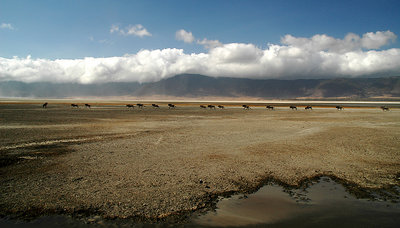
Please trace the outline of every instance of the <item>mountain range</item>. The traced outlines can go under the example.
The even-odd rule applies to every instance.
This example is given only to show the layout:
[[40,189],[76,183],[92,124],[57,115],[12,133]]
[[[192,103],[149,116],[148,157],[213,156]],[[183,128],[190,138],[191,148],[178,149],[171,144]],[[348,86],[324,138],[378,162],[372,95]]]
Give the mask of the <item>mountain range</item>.
[[211,97],[230,98],[237,99],[243,97],[249,98],[270,99],[366,99],[395,99],[400,100],[400,76],[375,78],[346,78],[324,79],[300,79],[296,80],[258,79],[229,78],[225,77],[210,77],[202,75],[188,74],[182,74],[156,82],[144,83],[126,83],[119,82],[96,84],[60,83],[39,82],[31,83],[27,83],[12,81],[0,82],[0,97],[22,97],[45,98],[65,98],[88,97],[134,97],[138,98],[153,97],[170,97],[203,98]]

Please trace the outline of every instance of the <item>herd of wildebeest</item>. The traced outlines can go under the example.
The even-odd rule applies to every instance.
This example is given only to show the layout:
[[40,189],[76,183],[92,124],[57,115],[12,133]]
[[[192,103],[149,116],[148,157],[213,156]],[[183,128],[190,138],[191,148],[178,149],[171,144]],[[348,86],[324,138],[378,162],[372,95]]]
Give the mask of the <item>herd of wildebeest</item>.
[[[211,104],[210,104],[208,105],[200,105],[201,110],[202,109],[208,109],[206,108],[212,109],[216,109],[217,106],[220,110],[226,108],[222,105],[218,105],[216,106]],[[135,105],[133,104],[127,104],[126,107],[130,109],[134,109],[136,107],[140,109],[144,108],[145,106],[144,104],[140,103],[139,103]],[[385,106],[380,106],[380,108],[384,111],[390,111],[389,107]],[[248,110],[251,109],[249,105],[244,104],[242,106],[244,110]],[[167,108],[171,109],[176,108],[176,105],[169,103]],[[269,105],[265,105],[268,110],[275,110],[274,106]],[[297,110],[297,106],[291,105],[288,107],[292,110]],[[72,109],[73,108],[79,108],[79,104],[71,104]],[[159,108],[161,107],[157,104],[151,104],[151,107],[155,108]],[[342,106],[336,106],[337,111],[338,110],[342,110],[345,108]],[[305,110],[312,110],[312,106],[308,105],[305,108]],[[91,108],[91,104],[85,104],[83,105],[87,108]],[[47,102],[42,105],[43,108],[47,108],[48,104]]]

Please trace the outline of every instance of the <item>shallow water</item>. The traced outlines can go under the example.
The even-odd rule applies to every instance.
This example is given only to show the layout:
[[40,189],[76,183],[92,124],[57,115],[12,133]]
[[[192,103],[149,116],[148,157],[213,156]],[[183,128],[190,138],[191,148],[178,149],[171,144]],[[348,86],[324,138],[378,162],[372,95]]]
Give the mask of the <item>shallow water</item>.
[[0,227],[45,227],[49,226],[66,227],[170,227],[178,226],[193,227],[223,227],[227,226],[236,227],[348,227],[398,227],[400,223],[400,203],[395,203],[376,200],[358,199],[346,192],[344,187],[327,177],[323,177],[306,190],[296,189],[289,190],[275,184],[266,185],[253,194],[246,195],[240,194],[227,198],[220,198],[215,210],[199,215],[195,213],[187,224],[140,224],[127,220],[111,220],[105,221],[98,218],[72,218],[68,216],[45,216],[29,222],[18,220],[0,219]]
[[217,209],[204,215],[194,218],[193,223],[204,226],[247,226],[290,227],[383,227],[398,227],[400,223],[400,203],[393,203],[376,200],[358,199],[346,192],[343,186],[333,181],[327,177],[323,177],[319,182],[304,190],[286,190],[282,187],[274,184],[268,185],[263,187],[255,193],[248,195],[237,195],[223,199],[217,203]]

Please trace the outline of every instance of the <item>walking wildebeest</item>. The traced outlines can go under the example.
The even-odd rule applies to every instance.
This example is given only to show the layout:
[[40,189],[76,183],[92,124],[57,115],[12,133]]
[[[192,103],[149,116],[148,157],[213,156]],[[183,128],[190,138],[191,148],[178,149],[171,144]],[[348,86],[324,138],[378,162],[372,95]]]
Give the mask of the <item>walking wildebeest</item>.
[[48,103],[47,102],[43,104],[42,107],[43,108],[47,108]]
[[250,106],[248,105],[242,105],[243,109],[248,110],[250,109]]
[[338,110],[342,110],[345,109],[341,106],[336,106],[336,109]]
[[307,106],[306,105],[305,110],[312,110],[312,107],[311,106]]
[[384,111],[389,111],[390,109],[389,108],[385,106],[381,106],[380,108]]
[[159,108],[159,105],[155,104],[152,104],[152,107],[157,108]]
[[297,107],[292,105],[291,107],[290,105],[290,109],[295,110],[297,110]]
[[269,110],[274,110],[274,107],[269,105],[268,105],[265,107]]
[[139,103],[136,105],[140,108],[146,107],[142,104],[140,103]]
[[78,104],[71,104],[71,107],[75,108],[79,108]]
[[170,108],[174,108],[177,107],[173,104],[168,104],[169,110]]
[[213,105],[209,105],[207,106],[211,109],[215,109],[215,106]]
[[87,108],[91,108],[91,105],[87,104],[85,104],[86,109]]
[[206,109],[207,107],[204,105],[200,105],[200,108]]
[[218,105],[218,108],[223,109],[224,109],[224,106],[222,105]]
[[127,104],[126,107],[129,108],[134,108],[134,105],[130,104]]

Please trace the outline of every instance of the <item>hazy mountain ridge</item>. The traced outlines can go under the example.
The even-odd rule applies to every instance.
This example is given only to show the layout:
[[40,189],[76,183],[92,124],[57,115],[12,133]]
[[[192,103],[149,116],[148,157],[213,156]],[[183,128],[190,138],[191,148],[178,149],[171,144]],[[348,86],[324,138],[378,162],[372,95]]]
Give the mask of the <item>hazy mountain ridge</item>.
[[269,98],[286,99],[304,97],[314,98],[315,97],[323,98],[344,97],[361,99],[375,97],[400,97],[400,77],[372,78],[362,78],[314,79],[282,80],[272,79],[264,80],[220,77],[216,78],[199,75],[188,75],[180,75],[153,83],[142,84],[132,95],[138,96],[163,95],[185,97],[201,97],[208,96],[231,97],[248,97]]
[[105,96],[122,96],[128,94],[130,94],[140,87],[140,83],[115,83],[93,84],[64,83],[52,83],[44,82],[26,83],[14,81],[9,81],[7,82],[0,82],[0,96],[5,97],[38,97],[59,98],[84,96],[96,96],[100,97]]
[[315,98],[344,98],[363,99],[379,97],[400,97],[400,77],[370,78],[348,78],[326,79],[309,79],[285,80],[269,79],[265,80],[221,77],[216,78],[201,75],[183,74],[156,82],[139,84],[140,83],[115,83],[93,84],[62,83],[58,84],[52,83],[27,83],[12,81],[4,82],[0,82],[0,97],[43,97],[54,98],[77,97],[86,97],[95,96],[99,97],[116,96],[130,96],[139,97],[160,96],[189,97],[193,98],[198,97],[250,97],[274,99]]

